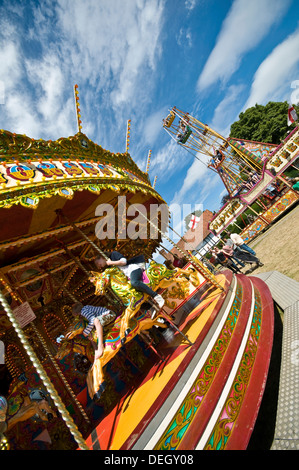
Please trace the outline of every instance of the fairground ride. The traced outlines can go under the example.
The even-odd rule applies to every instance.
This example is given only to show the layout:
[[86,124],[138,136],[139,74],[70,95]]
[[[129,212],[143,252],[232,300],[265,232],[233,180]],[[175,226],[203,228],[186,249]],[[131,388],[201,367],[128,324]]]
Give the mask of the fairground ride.
[[[224,137],[217,132],[188,113],[173,107],[163,122],[163,127],[170,136],[174,140],[210,169],[218,174],[228,193],[227,202],[220,209],[210,223],[209,227],[212,232],[219,235],[227,228],[245,211],[249,208],[255,220],[242,230],[242,235],[246,241],[250,241],[298,201],[299,194],[286,179],[284,173],[297,159],[299,155],[299,131],[297,126],[280,145]],[[258,212],[254,206],[255,202],[258,206]]]
[[[137,450],[246,449],[257,417],[267,377],[273,339],[273,302],[269,289],[262,281],[225,271],[215,275],[188,253],[182,253],[188,263],[181,269],[173,270],[150,260],[154,251],[161,246],[163,231],[161,214],[151,218],[151,207],[165,203],[151,184],[147,173],[139,169],[128,152],[130,120],[127,124],[126,152],[114,154],[91,141],[82,131],[78,88],[74,86],[78,131],[76,135],[54,141],[38,140],[4,130],[0,130],[0,215],[1,219],[0,250],[1,267],[0,272],[0,352],[2,360],[0,371],[0,436],[2,449],[21,450],[39,449],[44,450],[69,449]],[[148,264],[142,279],[165,298],[164,308],[153,315],[150,298],[131,287],[129,280],[116,266],[97,271],[93,262],[99,254],[107,260],[110,252],[116,249],[128,258],[143,253]],[[93,344],[98,340],[93,330],[91,341],[82,334],[86,324],[81,317],[72,317],[71,306],[78,301],[85,305],[106,306],[117,314],[104,328],[104,354],[95,361]],[[133,240],[128,235],[133,223],[137,235]],[[232,188],[234,179],[226,179]]]

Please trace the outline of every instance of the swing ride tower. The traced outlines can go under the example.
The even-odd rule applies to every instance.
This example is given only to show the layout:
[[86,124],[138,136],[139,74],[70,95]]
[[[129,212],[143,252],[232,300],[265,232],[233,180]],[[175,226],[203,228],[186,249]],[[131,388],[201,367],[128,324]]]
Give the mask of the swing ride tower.
[[[173,107],[163,122],[163,128],[178,145],[182,146],[196,158],[201,161],[212,171],[218,174],[228,192],[228,201],[217,213],[209,224],[209,229],[219,236],[239,215],[249,208],[257,219],[243,230],[242,235],[247,242],[263,230],[286,210],[298,201],[299,196],[284,177],[284,172],[299,157],[299,131],[296,127],[288,136],[283,143],[278,146],[271,144],[224,137],[217,132],[188,113]],[[272,198],[270,188],[274,185],[278,186],[279,199],[269,205],[268,200]],[[252,206],[255,202],[262,209],[257,212]]]
[[241,188],[245,178],[256,172],[261,173],[263,165],[262,159],[258,156],[237,146],[234,142],[225,138],[207,125],[202,123],[188,113],[186,113],[174,107],[163,121],[163,127],[175,141],[208,166],[213,171],[217,173],[220,177],[229,194],[233,195]]

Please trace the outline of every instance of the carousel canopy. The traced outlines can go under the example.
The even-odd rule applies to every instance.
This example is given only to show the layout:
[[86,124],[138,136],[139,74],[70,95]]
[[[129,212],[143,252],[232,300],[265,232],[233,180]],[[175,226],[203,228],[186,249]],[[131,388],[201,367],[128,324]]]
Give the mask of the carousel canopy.
[[[157,208],[154,222],[161,228],[161,219],[158,208],[166,204],[150,183],[147,173],[142,172],[134,162],[128,152],[113,154],[93,142],[80,131],[76,135],[54,141],[37,140],[1,129],[0,134],[0,213],[1,221],[0,244],[1,281],[7,291],[15,294],[23,301],[29,300],[31,307],[40,307],[41,292],[44,303],[48,303],[60,293],[71,282],[71,292],[82,286],[82,278],[86,279],[84,268],[88,271],[92,268],[91,261],[97,254],[88,240],[92,242],[102,250],[110,251],[116,249],[128,257],[143,253],[148,259],[158,246],[162,236],[147,222],[152,206]],[[138,217],[138,209],[143,208],[143,218]],[[76,230],[74,224],[88,239]]]

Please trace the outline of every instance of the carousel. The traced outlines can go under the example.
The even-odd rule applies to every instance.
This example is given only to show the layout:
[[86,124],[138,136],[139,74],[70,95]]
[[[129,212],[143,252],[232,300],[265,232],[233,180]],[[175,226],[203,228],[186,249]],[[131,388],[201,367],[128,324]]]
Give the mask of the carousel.
[[[54,141],[37,140],[5,130],[0,130],[0,208],[2,225],[0,239],[0,354],[0,424],[1,450],[155,450],[246,449],[255,425],[266,383],[273,338],[273,301],[269,290],[261,280],[226,270],[215,276],[197,259],[188,252],[181,252],[186,262],[182,268],[170,268],[153,260],[154,253],[160,248],[168,223],[167,206],[150,181],[148,173],[140,170],[129,155],[130,120],[127,125],[126,152],[114,154],[91,141],[82,131],[77,84],[74,89],[78,126],[76,135]],[[152,315],[153,302],[149,296],[132,288],[130,281],[118,267],[112,266],[97,270],[94,261],[99,255],[108,261],[111,251],[118,251],[128,259],[143,254],[147,263],[142,280],[163,297],[165,304]],[[88,338],[82,334],[86,326],[85,318],[72,314],[72,307],[77,301],[85,305],[108,307],[116,315],[103,325],[104,353],[95,360],[96,330],[92,330]]]

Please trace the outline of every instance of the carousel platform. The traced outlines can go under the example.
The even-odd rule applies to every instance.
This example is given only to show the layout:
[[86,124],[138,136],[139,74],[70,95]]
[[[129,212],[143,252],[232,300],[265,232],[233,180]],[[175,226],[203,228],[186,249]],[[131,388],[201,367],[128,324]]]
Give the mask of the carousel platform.
[[204,295],[201,302],[181,321],[180,328],[192,343],[187,342],[185,338],[176,331],[171,342],[165,342],[159,345],[159,354],[165,358],[163,362],[158,356],[141,378],[137,388],[134,383],[98,422],[94,429],[85,439],[90,449],[115,450],[178,450],[213,449],[246,449],[257,417],[266,382],[272,347],[274,321],[272,296],[266,284],[260,279],[243,275],[234,275],[229,271],[218,276],[218,281],[224,288],[224,292],[215,288],[208,290]]
[[283,311],[282,351],[277,414],[274,438],[272,450],[299,450],[299,283],[277,271],[273,271],[256,275],[268,285],[274,300]]

